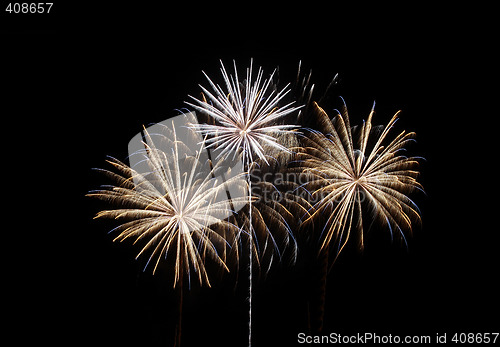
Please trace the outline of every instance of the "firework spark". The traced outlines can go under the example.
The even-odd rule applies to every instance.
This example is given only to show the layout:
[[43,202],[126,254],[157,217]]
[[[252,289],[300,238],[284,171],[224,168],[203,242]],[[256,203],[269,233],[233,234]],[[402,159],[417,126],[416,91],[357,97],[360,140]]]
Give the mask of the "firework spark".
[[422,186],[416,180],[418,173],[415,169],[418,165],[418,157],[407,157],[402,154],[405,146],[414,139],[415,133],[402,132],[391,140],[388,136],[398,118],[398,111],[383,129],[372,126],[373,108],[361,127],[351,128],[345,103],[337,116],[332,121],[323,109],[314,103],[317,115],[324,128],[324,133],[312,130],[304,138],[305,143],[301,161],[302,169],[308,178],[306,186],[313,196],[315,209],[310,218],[314,219],[320,215],[326,215],[327,219],[322,234],[321,251],[332,243],[337,245],[337,256],[349,240],[353,223],[360,238],[360,246],[363,247],[363,212],[367,209],[390,230],[391,238],[395,230],[406,243],[404,231],[411,231],[413,221],[420,222],[420,213],[417,206],[406,194],[416,189],[422,190]]
[[[174,288],[184,273],[190,278],[191,268],[197,274],[200,284],[210,284],[205,265],[205,258],[209,257],[224,269],[228,270],[225,257],[227,246],[237,239],[240,229],[226,218],[228,212],[236,205],[246,205],[249,197],[245,195],[229,199],[225,196],[228,185],[246,191],[246,182],[242,173],[224,181],[215,177],[214,172],[221,168],[217,165],[207,170],[212,164],[203,162],[201,154],[204,150],[203,145],[193,156],[181,155],[180,147],[185,145],[176,136],[174,127],[173,147],[170,154],[156,147],[149,133],[145,130],[146,141],[142,153],[150,172],[140,173],[114,158],[108,161],[118,173],[107,170],[101,170],[115,181],[115,185],[87,194],[124,207],[100,212],[94,218],[113,218],[124,222],[114,230],[121,232],[113,241],[123,241],[130,238],[135,239],[134,243],[145,242],[137,257],[151,250],[146,266],[156,257],[153,275],[161,260],[166,259],[169,251],[175,252],[175,265]],[[218,232],[221,228],[224,232]]]

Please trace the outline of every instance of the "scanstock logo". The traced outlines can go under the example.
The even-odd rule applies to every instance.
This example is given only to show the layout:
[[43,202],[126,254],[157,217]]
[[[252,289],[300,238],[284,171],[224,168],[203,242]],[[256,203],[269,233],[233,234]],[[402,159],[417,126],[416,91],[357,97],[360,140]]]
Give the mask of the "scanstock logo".
[[[213,204],[223,201],[244,200],[248,195],[248,189],[243,189],[245,182],[243,162],[237,153],[230,153],[221,157],[220,150],[206,147],[203,135],[193,129],[193,125],[198,123],[195,112],[188,112],[168,119],[145,128],[131,139],[128,145],[130,167],[152,184],[162,194],[166,195],[165,182],[169,180],[180,191],[189,185],[191,192],[208,179],[215,185],[225,184],[225,191],[215,196],[212,201],[206,203]],[[230,208],[218,210],[215,216],[217,220],[225,219],[246,205],[241,203],[233,203]],[[143,184],[137,177],[133,177],[135,185]]]

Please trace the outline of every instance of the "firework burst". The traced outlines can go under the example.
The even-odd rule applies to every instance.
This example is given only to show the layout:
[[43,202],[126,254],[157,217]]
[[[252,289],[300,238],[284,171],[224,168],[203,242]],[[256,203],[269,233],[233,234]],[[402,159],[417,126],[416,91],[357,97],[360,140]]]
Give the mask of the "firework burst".
[[321,238],[321,251],[331,244],[337,245],[336,257],[342,251],[352,233],[353,225],[360,240],[360,246],[363,247],[363,236],[364,230],[363,215],[367,209],[372,215],[389,229],[392,238],[394,233],[399,234],[406,244],[405,233],[412,230],[412,221],[420,222],[420,213],[416,204],[406,195],[416,189],[422,190],[422,186],[416,181],[417,175],[418,157],[404,157],[403,152],[406,145],[414,139],[415,133],[402,132],[390,140],[389,133],[398,119],[399,111],[394,115],[386,126],[381,128],[372,126],[373,107],[366,121],[359,127],[351,128],[345,103],[335,119],[331,120],[323,109],[314,103],[316,113],[324,129],[324,133],[312,130],[305,137],[301,163],[302,169],[308,178],[306,186],[314,201],[314,210],[309,219],[317,218],[320,214],[327,217]]
[[200,149],[192,155],[181,154],[180,147],[185,146],[177,137],[174,127],[172,145],[170,153],[156,147],[150,134],[145,130],[147,142],[143,142],[145,148],[139,154],[144,156],[143,160],[150,169],[146,172],[139,172],[115,159],[107,160],[118,173],[107,170],[100,170],[112,178],[116,184],[87,194],[123,207],[99,212],[95,218],[112,218],[124,222],[115,229],[120,234],[113,240],[121,242],[128,239],[134,239],[134,243],[144,243],[137,257],[150,252],[146,267],[152,260],[156,259],[153,271],[154,275],[161,260],[166,259],[169,252],[174,253],[175,265],[174,288],[185,273],[190,278],[191,268],[195,272],[200,283],[211,286],[204,263],[207,257],[212,259],[221,267],[228,270],[225,257],[227,247],[237,239],[240,229],[226,218],[228,212],[236,205],[244,205],[248,203],[248,195],[227,199],[226,192],[228,186],[246,191],[246,182],[243,175],[237,175],[225,181],[216,178],[214,172],[221,167],[202,161],[203,141]]
[[292,107],[293,102],[280,107],[277,106],[289,91],[286,86],[278,92],[271,88],[274,72],[266,80],[262,80],[264,71],[259,67],[256,78],[253,82],[253,65],[252,61],[246,72],[246,79],[241,85],[234,62],[234,75],[228,75],[224,66],[221,61],[221,71],[225,82],[226,90],[216,84],[205,74],[208,81],[213,91],[212,92],[201,86],[203,93],[209,98],[210,104],[205,98],[199,99],[189,96],[195,103],[185,102],[195,109],[212,117],[219,124],[198,124],[192,125],[195,129],[208,137],[207,142],[208,148],[215,147],[220,149],[218,156],[222,156],[243,151],[243,159],[246,164],[253,163],[256,156],[268,163],[263,146],[267,145],[282,151],[289,151],[276,140],[276,135],[288,132],[297,126],[274,124],[281,118],[299,109],[301,107]]

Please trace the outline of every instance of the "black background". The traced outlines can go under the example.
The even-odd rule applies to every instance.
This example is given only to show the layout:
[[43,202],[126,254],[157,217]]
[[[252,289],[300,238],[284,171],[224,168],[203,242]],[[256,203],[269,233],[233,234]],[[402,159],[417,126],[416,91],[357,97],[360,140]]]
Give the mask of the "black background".
[[[364,254],[349,249],[339,258],[328,278],[324,333],[351,334],[369,332],[398,335],[432,335],[438,333],[498,331],[498,262],[496,217],[483,206],[495,204],[494,167],[486,161],[495,153],[485,142],[484,128],[492,121],[475,108],[482,100],[474,95],[481,81],[487,42],[477,38],[482,29],[470,30],[472,13],[451,8],[401,7],[347,9],[334,5],[273,6],[259,4],[218,7],[213,4],[175,6],[62,4],[55,2],[51,16],[12,17],[2,12],[2,112],[4,123],[4,180],[10,206],[5,227],[5,272],[8,279],[11,322],[26,329],[17,339],[132,345],[169,345],[173,340],[177,306],[170,282],[142,272],[141,263],[134,260],[135,249],[112,243],[111,224],[91,219],[103,206],[83,195],[105,182],[91,168],[105,166],[106,154],[124,160],[129,140],[145,125],[174,116],[189,94],[196,95],[204,79],[201,70],[219,79],[219,58],[229,65],[234,58],[242,68],[252,58],[269,73],[278,65],[283,82],[294,79],[299,59],[304,68],[311,69],[318,90],[323,90],[337,72],[340,79],[332,94],[344,96],[354,125],[366,117],[376,99],[376,123],[385,124],[397,110],[403,109],[397,129],[417,132],[417,143],[410,152],[426,158],[421,167],[425,195],[413,195],[422,211],[423,226],[410,237],[408,250],[394,243],[380,229],[371,232]],[[307,332],[305,267],[301,261],[294,267],[283,266],[255,285],[254,303],[254,345],[296,345],[298,332]],[[211,289],[193,287],[184,299],[183,346],[196,346],[202,343],[242,347],[247,342],[245,289],[229,281],[217,284]]]

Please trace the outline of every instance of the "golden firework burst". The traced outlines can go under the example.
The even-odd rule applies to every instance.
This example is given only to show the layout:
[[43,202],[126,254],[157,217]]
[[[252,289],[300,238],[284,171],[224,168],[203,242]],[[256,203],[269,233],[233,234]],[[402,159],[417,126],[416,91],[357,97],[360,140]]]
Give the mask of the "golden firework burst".
[[151,251],[146,266],[155,258],[154,274],[161,260],[166,258],[169,251],[175,251],[175,265],[174,288],[184,272],[189,278],[192,268],[197,275],[200,284],[211,285],[205,266],[205,258],[210,258],[223,268],[228,270],[226,263],[226,248],[237,240],[240,228],[227,218],[227,214],[237,205],[246,205],[250,199],[244,195],[230,199],[225,195],[228,187],[246,192],[246,181],[241,173],[225,180],[215,177],[214,172],[221,169],[217,164],[207,163],[201,160],[201,154],[204,150],[204,140],[198,151],[192,155],[180,155],[182,143],[174,134],[172,153],[168,153],[156,147],[149,133],[145,130],[147,140],[142,155],[149,168],[149,172],[138,172],[127,165],[115,159],[107,160],[118,173],[107,170],[101,170],[113,179],[115,185],[91,192],[87,195],[108,201],[122,207],[99,212],[95,218],[112,218],[124,222],[113,230],[119,232],[114,241],[123,241],[130,238],[135,239],[134,244],[143,241],[143,245],[137,257]]
[[387,226],[391,234],[398,233],[406,243],[405,231],[412,231],[412,221],[420,222],[420,213],[416,204],[406,195],[416,189],[422,190],[421,184],[417,182],[418,173],[418,157],[408,157],[403,154],[405,146],[414,139],[416,133],[403,131],[393,138],[388,137],[398,118],[399,112],[394,115],[385,127],[373,127],[372,122],[374,111],[373,107],[366,121],[359,127],[351,128],[346,106],[331,120],[327,113],[314,102],[315,112],[323,128],[322,132],[309,130],[304,138],[304,145],[299,154],[301,170],[307,179],[305,186],[311,194],[314,210],[308,219],[315,219],[321,215],[326,216],[326,222],[322,234],[320,251],[331,244],[337,245],[337,255],[342,251],[352,233],[353,225],[360,239],[360,246],[363,247],[363,214],[368,211],[383,224]]

